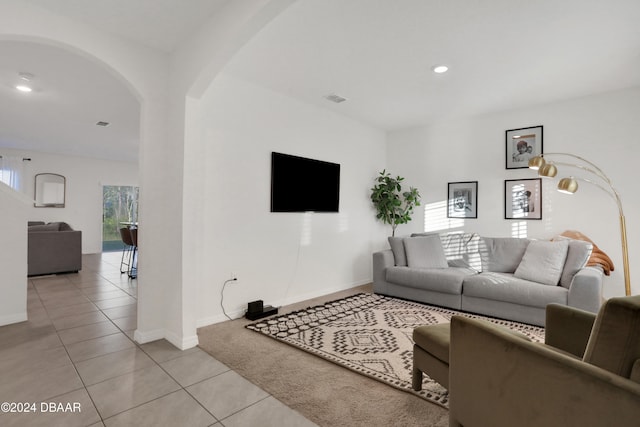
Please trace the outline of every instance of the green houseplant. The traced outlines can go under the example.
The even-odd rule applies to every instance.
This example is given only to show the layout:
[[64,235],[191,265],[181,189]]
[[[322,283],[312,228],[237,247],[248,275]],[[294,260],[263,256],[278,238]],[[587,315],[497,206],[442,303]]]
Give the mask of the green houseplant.
[[408,191],[402,191],[402,182],[405,178],[398,176],[394,178],[384,169],[376,179],[376,184],[371,190],[371,199],[377,211],[377,218],[384,223],[392,225],[392,236],[395,236],[396,225],[409,223],[414,207],[420,205],[420,194],[416,188],[410,187]]

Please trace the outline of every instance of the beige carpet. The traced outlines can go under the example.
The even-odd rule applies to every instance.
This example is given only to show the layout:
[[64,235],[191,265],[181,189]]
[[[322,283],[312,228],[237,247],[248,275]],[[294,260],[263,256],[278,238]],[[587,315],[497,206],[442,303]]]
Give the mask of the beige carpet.
[[[395,389],[378,381],[354,372],[318,357],[244,328],[251,321],[239,319],[208,326],[198,330],[200,347],[225,364],[287,405],[321,426],[424,426],[448,427],[448,411],[415,395]],[[287,313],[362,292],[370,292],[372,288],[369,285],[288,306],[282,307],[278,313]]]

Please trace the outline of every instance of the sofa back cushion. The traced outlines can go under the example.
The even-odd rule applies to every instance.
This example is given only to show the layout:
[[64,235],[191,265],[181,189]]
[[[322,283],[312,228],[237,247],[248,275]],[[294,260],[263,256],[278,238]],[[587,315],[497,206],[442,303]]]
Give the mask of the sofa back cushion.
[[554,242],[548,241],[533,240],[528,245],[521,261],[514,274],[515,277],[551,286],[557,286],[561,277],[567,256],[569,243],[566,239]]
[[404,244],[407,260],[407,265],[411,268],[448,268],[447,262],[439,235],[435,234],[433,235],[405,238]]
[[28,232],[44,232],[59,231],[60,229],[60,223],[48,223],[50,224],[34,225],[28,227]]
[[59,231],[74,231],[72,227],[68,224],[65,222],[60,222],[59,225]]
[[500,238],[482,237],[480,240],[480,254],[482,267],[482,271],[509,273],[514,273],[520,263],[530,240],[523,238]]

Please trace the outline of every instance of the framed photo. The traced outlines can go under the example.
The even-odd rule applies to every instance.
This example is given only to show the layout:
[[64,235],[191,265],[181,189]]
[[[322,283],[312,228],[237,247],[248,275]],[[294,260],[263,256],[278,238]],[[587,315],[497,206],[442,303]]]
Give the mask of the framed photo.
[[533,157],[543,154],[543,126],[525,128],[506,130],[506,169],[511,169],[528,168],[528,161]]
[[469,182],[460,182],[448,183],[448,189],[447,218],[477,218],[477,205],[478,181],[471,181]]
[[541,178],[534,178],[532,179],[505,180],[505,219],[534,220],[542,220],[542,182]]

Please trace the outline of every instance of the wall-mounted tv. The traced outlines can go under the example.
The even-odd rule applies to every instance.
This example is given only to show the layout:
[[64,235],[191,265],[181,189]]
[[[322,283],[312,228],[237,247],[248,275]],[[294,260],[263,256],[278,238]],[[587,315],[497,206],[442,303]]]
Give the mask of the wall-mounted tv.
[[340,164],[333,163],[280,153],[272,152],[271,175],[271,212],[339,212],[340,171]]

